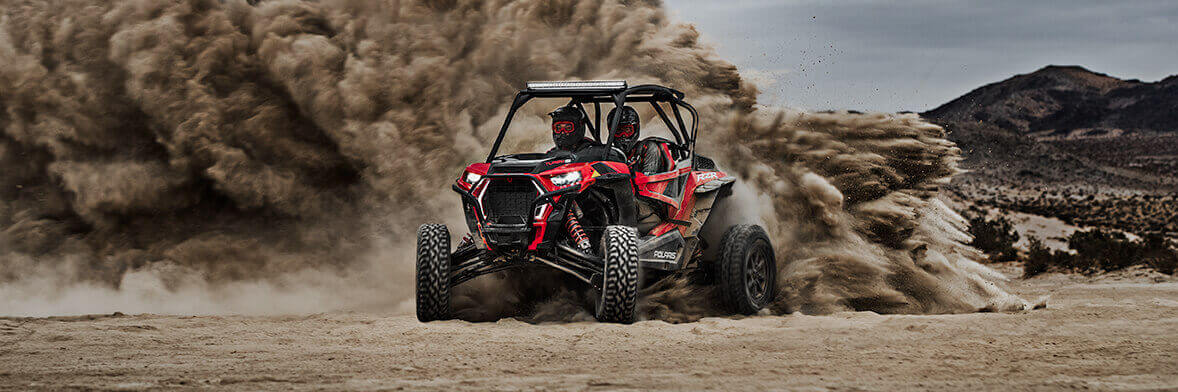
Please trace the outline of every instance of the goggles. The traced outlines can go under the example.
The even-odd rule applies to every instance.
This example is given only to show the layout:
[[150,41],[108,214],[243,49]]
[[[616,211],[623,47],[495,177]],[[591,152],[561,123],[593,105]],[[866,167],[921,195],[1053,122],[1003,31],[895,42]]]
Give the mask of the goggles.
[[560,134],[572,134],[575,129],[575,125],[570,121],[560,121],[552,124],[552,129],[553,133]]
[[634,136],[638,130],[638,126],[635,124],[620,124],[618,130],[613,134],[617,138],[630,138]]

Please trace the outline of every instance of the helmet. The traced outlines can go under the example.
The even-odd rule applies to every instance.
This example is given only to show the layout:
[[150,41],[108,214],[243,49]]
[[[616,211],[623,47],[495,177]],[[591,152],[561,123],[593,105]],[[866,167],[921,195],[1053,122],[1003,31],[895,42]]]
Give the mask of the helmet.
[[558,149],[570,150],[583,140],[585,136],[585,115],[581,110],[573,106],[561,106],[549,114],[552,118],[552,134],[554,143]]
[[[623,151],[629,151],[640,137],[640,119],[636,110],[629,106],[622,106],[620,114],[620,119],[617,128],[613,130],[613,143]],[[612,125],[618,108],[613,108],[607,116],[607,124]]]

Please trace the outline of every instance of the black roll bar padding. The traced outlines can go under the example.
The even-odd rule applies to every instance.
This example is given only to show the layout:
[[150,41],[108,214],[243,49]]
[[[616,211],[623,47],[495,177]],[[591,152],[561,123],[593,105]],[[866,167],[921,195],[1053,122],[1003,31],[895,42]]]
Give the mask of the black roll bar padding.
[[518,109],[532,98],[532,95],[522,91],[517,93],[509,110],[499,133],[493,145],[485,163],[489,163],[493,160],[510,125],[514,115]]
[[697,166],[697,155],[695,152],[699,122],[698,113],[694,107],[687,103],[680,101],[680,103],[692,116],[692,125],[690,146],[692,157],[692,169],[695,170]]
[[678,105],[672,104],[671,108],[679,128],[680,129],[686,130],[686,127],[681,115]]
[[670,120],[667,116],[665,112],[659,103],[651,101],[650,103],[655,110],[658,115],[664,123],[666,125],[671,129],[672,133],[676,139],[677,144],[682,144],[684,143],[680,136],[678,131]]
[[[595,123],[597,124],[601,124],[601,107],[599,102],[593,102],[595,110]],[[598,142],[600,142],[600,138],[598,134],[597,137]]]
[[[684,122],[678,105],[672,103],[671,105],[673,113],[678,124],[680,128],[686,132],[686,126]],[[694,140],[692,140],[691,145],[687,146],[688,152],[692,158],[692,169],[694,170],[695,165],[694,156]],[[694,118],[693,121],[694,124]]]
[[[614,135],[613,130],[617,129],[620,122],[621,115],[615,115],[611,121],[607,129],[609,133],[607,142],[604,144],[607,146],[612,146]],[[626,90],[618,94],[614,95],[614,99],[615,109],[619,110],[625,106],[626,98],[630,90]]]
[[600,136],[599,128],[595,122],[588,121],[588,115],[587,111],[583,106],[581,102],[574,99],[574,101],[578,109],[584,114],[586,119],[588,123],[588,127],[594,139],[600,142],[601,139]]

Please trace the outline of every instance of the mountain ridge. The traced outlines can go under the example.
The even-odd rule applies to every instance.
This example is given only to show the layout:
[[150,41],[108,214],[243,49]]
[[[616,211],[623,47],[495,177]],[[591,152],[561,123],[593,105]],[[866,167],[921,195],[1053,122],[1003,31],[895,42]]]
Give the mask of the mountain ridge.
[[1178,74],[1155,82],[1125,80],[1077,66],[1049,66],[980,87],[921,115],[946,129],[950,140],[962,148],[964,174],[954,179],[949,189],[980,205],[1058,218],[1075,225],[1108,227],[1140,233],[1159,232],[1178,234],[1178,140]]
[[937,122],[973,122],[989,123],[1004,129],[1037,136],[1072,137],[1115,135],[1130,133],[1147,134],[1178,134],[1178,74],[1156,82],[1143,82],[1135,79],[1125,80],[1077,66],[1049,65],[1031,73],[1017,75],[1002,81],[986,84],[921,115]]

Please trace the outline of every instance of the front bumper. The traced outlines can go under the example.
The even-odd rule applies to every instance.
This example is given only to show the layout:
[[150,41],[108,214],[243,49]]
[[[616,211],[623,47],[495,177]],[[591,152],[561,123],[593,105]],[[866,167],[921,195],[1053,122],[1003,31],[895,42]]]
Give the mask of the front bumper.
[[533,251],[551,247],[547,245],[550,240],[555,240],[559,231],[548,229],[562,227],[568,198],[561,198],[561,196],[575,196],[579,191],[578,187],[572,186],[541,194],[530,201],[528,211],[539,211],[543,208],[543,214],[538,218],[533,214],[528,214],[528,223],[500,223],[490,221],[481,201],[470,192],[455,184],[452,188],[462,197],[466,222],[470,231],[482,241],[476,241],[478,247],[507,255],[516,255],[526,251]]

